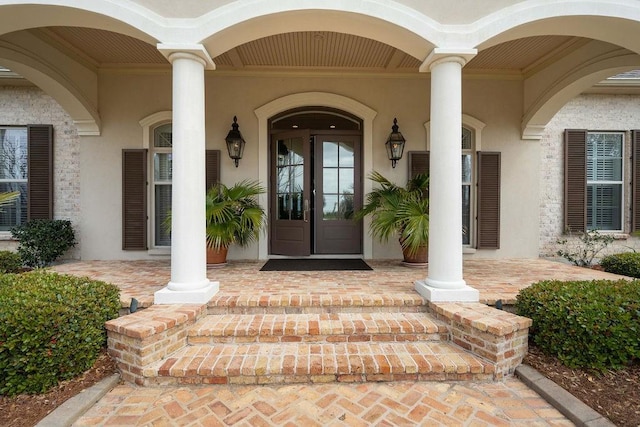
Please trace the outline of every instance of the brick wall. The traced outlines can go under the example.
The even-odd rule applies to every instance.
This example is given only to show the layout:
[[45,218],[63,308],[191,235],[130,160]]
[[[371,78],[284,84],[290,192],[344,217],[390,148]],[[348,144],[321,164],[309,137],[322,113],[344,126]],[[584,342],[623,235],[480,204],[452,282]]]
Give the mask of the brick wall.
[[[67,219],[71,221],[77,231],[77,225],[80,219],[80,139],[75,126],[71,118],[56,101],[37,87],[25,86],[0,86],[0,125],[52,124],[54,128],[54,213],[55,219]],[[4,240],[0,242],[0,249],[15,247],[15,242]],[[76,250],[68,255],[74,257],[78,252],[79,242]]]
[[[554,256],[561,246],[556,242],[563,237],[563,207],[564,177],[563,158],[564,144],[563,133],[565,129],[586,129],[594,131],[625,131],[625,183],[630,182],[630,130],[640,129],[640,95],[585,94],[577,97],[566,104],[554,117],[547,126],[541,140],[540,201],[540,229],[539,252],[541,256]],[[640,238],[631,237],[623,233],[616,235],[617,240],[603,253],[612,253],[640,249]],[[631,228],[629,215],[630,199],[629,185],[625,185],[624,225],[626,233]]]

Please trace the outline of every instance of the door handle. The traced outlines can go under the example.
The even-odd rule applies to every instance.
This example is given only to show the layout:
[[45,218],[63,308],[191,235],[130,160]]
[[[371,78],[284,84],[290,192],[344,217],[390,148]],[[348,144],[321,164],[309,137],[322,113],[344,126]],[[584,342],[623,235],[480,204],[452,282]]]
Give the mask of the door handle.
[[303,211],[303,218],[304,222],[309,222],[308,216],[309,210],[309,200],[307,199],[304,200]]

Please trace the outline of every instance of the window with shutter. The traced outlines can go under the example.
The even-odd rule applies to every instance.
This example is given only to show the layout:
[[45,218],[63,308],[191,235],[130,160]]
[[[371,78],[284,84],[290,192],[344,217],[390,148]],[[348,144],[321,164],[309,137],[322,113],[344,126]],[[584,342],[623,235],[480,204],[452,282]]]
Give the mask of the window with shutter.
[[565,130],[565,228],[574,231],[597,230],[622,231],[623,227],[624,180],[624,132],[594,132],[583,130]]
[[172,194],[172,124],[168,123],[155,128],[153,132],[153,150],[152,201],[153,220],[152,224],[153,236],[152,247],[167,247],[171,245],[171,239],[170,232],[164,224],[171,208]]
[[5,205],[0,212],[0,230],[7,231],[14,226],[19,225],[30,219],[53,219],[53,125],[29,125],[25,126],[0,126],[0,193],[15,192],[20,193],[19,197],[9,204]]

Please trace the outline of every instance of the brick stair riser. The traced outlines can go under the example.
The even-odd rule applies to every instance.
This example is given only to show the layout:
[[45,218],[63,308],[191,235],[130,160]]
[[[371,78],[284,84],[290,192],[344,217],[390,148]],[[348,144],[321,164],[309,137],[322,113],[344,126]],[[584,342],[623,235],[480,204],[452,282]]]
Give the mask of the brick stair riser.
[[423,313],[325,313],[319,314],[218,315],[205,317],[189,330],[189,344],[248,343],[256,342],[267,343],[281,343],[302,342],[307,343],[378,342],[401,342],[449,340],[449,329],[443,324],[436,323]]
[[493,377],[493,366],[465,353],[454,346],[442,343],[414,343],[405,345],[381,344],[318,344],[286,345],[268,344],[204,346],[193,348],[166,360],[157,369],[145,371],[145,384],[171,383],[178,384],[272,384],[304,382],[333,382],[396,381],[400,379],[423,380],[487,380]]
[[428,308],[424,305],[404,305],[402,306],[306,306],[299,306],[294,307],[290,306],[209,306],[207,314],[212,315],[239,314],[310,314],[333,313],[373,313],[388,312],[392,313],[405,312],[412,312],[416,313],[423,312],[427,312]]
[[312,343],[364,342],[404,342],[427,341],[449,341],[449,335],[446,331],[445,333],[422,334],[372,334],[350,335],[307,335],[303,336],[293,335],[278,336],[268,335],[237,336],[190,336],[187,341],[189,345],[232,343],[240,344],[247,343],[289,343],[293,342]]

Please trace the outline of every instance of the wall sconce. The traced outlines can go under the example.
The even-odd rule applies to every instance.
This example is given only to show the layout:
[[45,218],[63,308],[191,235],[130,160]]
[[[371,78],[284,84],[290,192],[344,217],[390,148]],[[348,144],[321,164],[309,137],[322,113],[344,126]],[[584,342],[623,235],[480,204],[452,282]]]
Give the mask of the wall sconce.
[[235,166],[238,167],[239,161],[242,158],[244,149],[246,143],[241,134],[239,130],[239,126],[237,123],[237,117],[234,115],[232,127],[225,139],[227,146],[229,157],[234,160]]
[[401,159],[403,154],[404,146],[406,141],[401,133],[399,132],[396,118],[394,118],[392,129],[392,133],[389,135],[388,139],[385,144],[388,157],[392,162],[392,167],[395,168],[397,161]]

